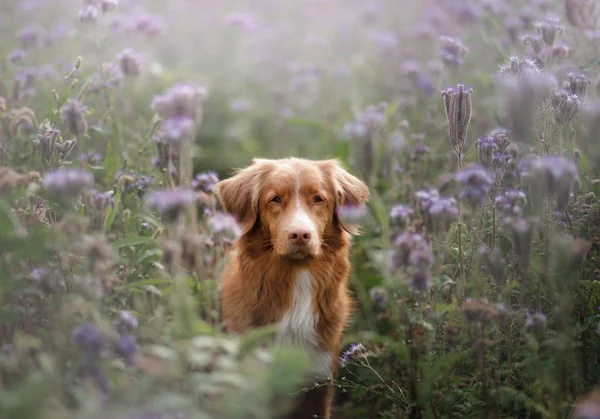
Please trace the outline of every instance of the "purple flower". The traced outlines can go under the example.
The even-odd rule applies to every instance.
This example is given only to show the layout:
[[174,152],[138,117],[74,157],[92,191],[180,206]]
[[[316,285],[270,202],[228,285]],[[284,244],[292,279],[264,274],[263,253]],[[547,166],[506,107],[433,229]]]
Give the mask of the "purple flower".
[[232,99],[230,102],[230,109],[235,112],[239,113],[248,111],[252,108],[252,104],[249,100],[242,98],[235,98],[237,99]]
[[122,51],[117,55],[122,73],[126,77],[136,77],[140,75],[141,71],[141,59],[138,53],[131,48],[127,48]]
[[36,47],[42,46],[46,39],[47,34],[45,29],[37,24],[33,23],[29,24],[21,29],[16,33],[17,38],[19,39],[23,47],[27,49],[27,48]]
[[204,172],[196,175],[192,182],[193,189],[199,189],[206,193],[211,193],[214,187],[219,181],[217,174],[214,172]]
[[87,131],[87,123],[86,119],[87,107],[77,100],[75,99],[70,99],[60,108],[60,116],[62,121],[70,132],[77,137],[79,137]]
[[476,165],[472,165],[455,174],[455,179],[461,187],[459,193],[459,200],[474,208],[481,206],[487,198],[492,184],[492,179],[489,173],[483,167]]
[[92,150],[82,153],[81,158],[82,160],[87,162],[92,165],[97,165],[101,163],[103,159],[103,155],[100,153],[96,152]]
[[124,358],[125,364],[131,367],[135,362],[137,351],[135,336],[127,334],[129,335],[124,335],[119,338],[116,345],[116,353]]
[[111,63],[103,63],[98,73],[93,74],[90,78],[89,88],[91,92],[99,92],[103,90],[120,86],[124,75],[119,66]]
[[532,313],[528,312],[524,314],[526,315],[525,326],[528,329],[538,326],[542,326],[546,324],[547,320],[547,318],[545,314],[541,312],[534,312]]
[[177,188],[173,189],[166,189],[152,192],[147,198],[146,202],[148,206],[155,209],[169,221],[174,221],[182,212],[186,208],[194,204],[196,198],[195,194],[191,189],[181,188]]
[[162,119],[162,129],[166,137],[173,141],[179,141],[195,127],[199,102],[207,96],[207,92],[205,88],[191,84],[177,84],[161,95],[155,96],[152,101],[151,107]]
[[394,273],[401,269],[407,269],[419,272],[424,271],[433,261],[433,254],[427,238],[420,234],[414,232],[401,234],[394,239],[392,249],[389,260],[389,268]]
[[477,139],[475,143],[478,149],[478,154],[480,163],[485,167],[488,168],[492,167],[493,158],[493,154],[497,147],[493,139],[489,136]]
[[551,47],[554,43],[558,35],[564,33],[564,26],[560,22],[558,18],[552,16],[548,16],[543,20],[535,24],[536,29],[541,35],[543,39],[545,44]]
[[137,329],[138,325],[138,321],[136,317],[132,313],[128,311],[121,311],[117,325],[117,330],[121,335],[125,335]]
[[113,197],[111,191],[104,192],[100,192],[97,190],[93,189],[88,192],[84,198],[84,202],[86,207],[90,210],[95,211],[102,211],[109,207],[109,206],[113,207],[115,206],[115,202]]
[[367,211],[365,205],[341,205],[337,210],[337,215],[342,223],[356,224],[363,220],[367,215]]
[[374,304],[380,307],[382,307],[386,306],[388,298],[388,296],[387,292],[384,288],[379,286],[375,286],[369,291],[369,295],[371,299]]
[[222,212],[218,212],[208,218],[207,224],[209,228],[212,232],[217,238],[227,238],[233,240],[237,239],[241,235],[241,231],[240,227],[234,217],[228,214]]
[[410,207],[406,205],[402,204],[397,204],[391,208],[390,213],[390,218],[401,223],[405,223],[414,213],[414,210]]
[[522,211],[520,204],[525,201],[526,197],[522,191],[512,188],[507,188],[500,194],[495,198],[495,203],[505,216],[517,216],[521,215]]
[[438,198],[433,200],[428,210],[428,212],[434,222],[440,222],[444,225],[454,221],[458,218],[458,205],[456,199],[453,197],[441,196]]
[[527,174],[526,178],[527,182],[531,188],[530,193],[531,198],[539,205],[544,196],[548,196],[555,197],[557,201],[557,208],[563,210],[568,204],[570,197],[571,190],[578,180],[578,171],[576,165],[572,160],[562,156],[545,156],[533,161],[530,167],[531,171]]
[[167,26],[164,20],[158,16],[149,13],[145,13],[138,16],[134,24],[135,30],[144,34],[149,37],[154,37],[159,35],[163,33],[167,30]]
[[462,42],[460,39],[447,36],[440,36],[440,41],[442,45],[440,55],[442,60],[446,66],[451,67],[456,67],[460,65],[463,61],[462,56],[468,52],[469,50]]
[[26,55],[25,51],[21,50],[15,50],[8,54],[8,60],[14,63],[21,61],[25,56]]
[[361,342],[356,344],[351,344],[348,350],[347,350],[340,356],[339,363],[342,368],[346,366],[350,362],[358,358],[362,354],[367,350]]
[[75,342],[83,348],[87,360],[90,361],[94,360],[99,356],[103,346],[103,336],[101,330],[95,325],[91,323],[86,323],[77,327],[73,332],[72,337]]
[[43,179],[43,185],[50,193],[63,198],[71,198],[79,196],[83,191],[93,186],[94,182],[94,177],[91,173],[78,169],[58,169],[58,170],[46,173]]

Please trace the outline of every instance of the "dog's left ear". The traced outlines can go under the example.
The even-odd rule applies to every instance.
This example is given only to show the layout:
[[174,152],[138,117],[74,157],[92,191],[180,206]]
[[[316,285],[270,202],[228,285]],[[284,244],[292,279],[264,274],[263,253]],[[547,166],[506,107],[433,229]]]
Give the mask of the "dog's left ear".
[[349,233],[353,235],[359,234],[359,224],[346,221],[342,222],[337,215],[337,210],[341,207],[359,207],[363,206],[368,202],[370,193],[366,184],[361,180],[349,173],[342,165],[340,161],[335,160],[327,160],[323,162],[324,166],[323,169],[327,172],[329,177],[332,179],[335,196],[335,205],[336,217],[344,229]]

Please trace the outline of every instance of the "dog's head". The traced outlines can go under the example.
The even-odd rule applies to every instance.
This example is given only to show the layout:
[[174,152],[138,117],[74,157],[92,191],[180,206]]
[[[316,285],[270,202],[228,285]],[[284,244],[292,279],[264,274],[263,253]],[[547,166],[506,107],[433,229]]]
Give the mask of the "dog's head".
[[263,236],[260,246],[273,250],[277,256],[296,259],[316,258],[320,256],[332,234],[342,234],[343,229],[352,234],[358,234],[358,226],[342,222],[337,216],[337,210],[340,206],[363,205],[368,201],[369,191],[365,183],[346,171],[337,160],[314,161],[292,158],[278,160],[254,159],[252,165],[239,171],[232,177],[218,183],[214,188],[224,210],[236,217],[242,228],[242,235],[259,234]]

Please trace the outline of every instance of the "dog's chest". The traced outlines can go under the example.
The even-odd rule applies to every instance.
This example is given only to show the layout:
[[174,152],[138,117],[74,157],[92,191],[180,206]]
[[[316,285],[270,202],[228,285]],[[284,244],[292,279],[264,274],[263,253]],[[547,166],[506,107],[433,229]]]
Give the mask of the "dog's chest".
[[312,277],[310,272],[304,270],[299,272],[295,275],[292,293],[292,302],[290,307],[284,314],[279,324],[279,329],[277,337],[277,341],[280,343],[304,347],[308,349],[317,348],[318,344],[317,326],[318,316],[315,311],[313,300],[313,292]]

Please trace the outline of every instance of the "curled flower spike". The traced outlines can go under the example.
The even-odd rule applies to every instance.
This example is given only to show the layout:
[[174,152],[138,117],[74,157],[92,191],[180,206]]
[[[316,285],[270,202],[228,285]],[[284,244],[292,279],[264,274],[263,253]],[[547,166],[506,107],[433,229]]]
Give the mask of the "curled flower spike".
[[569,93],[570,92],[564,89],[560,89],[553,94],[551,98],[551,104],[553,108],[555,120],[559,124],[567,124],[577,115],[580,109],[581,105],[580,101],[577,95]]
[[528,57],[521,58],[515,55],[511,55],[509,59],[508,63],[500,65],[500,74],[513,75],[518,76],[523,73],[528,72],[536,73],[540,73],[541,71],[536,61]]
[[562,34],[564,31],[564,26],[561,24],[559,19],[555,17],[547,17],[542,21],[537,23],[535,26],[539,34],[540,33],[545,44],[549,46],[553,46],[558,35]]
[[79,137],[87,131],[87,123],[86,119],[87,107],[77,100],[75,99],[69,99],[62,107],[60,111],[60,116],[62,121],[70,132],[77,137]]
[[56,146],[57,140],[60,134],[60,131],[52,129],[37,135],[33,141],[34,144],[39,151],[43,160],[50,161],[54,155],[56,151]]
[[356,344],[352,344],[348,350],[343,353],[339,360],[340,367],[345,367],[348,363],[356,359],[366,351],[366,349],[362,343],[358,343]]
[[140,75],[141,71],[141,60],[139,54],[131,48],[127,48],[121,52],[117,55],[117,59],[119,60],[122,73],[125,77],[130,77],[134,78]]
[[478,152],[479,160],[482,165],[487,168],[491,168],[492,166],[494,152],[497,148],[492,138],[488,137],[484,137],[476,140],[475,144],[478,148]]
[[588,88],[591,84],[591,79],[587,76],[583,74],[568,73],[567,75],[568,79],[567,83],[568,90],[571,94],[576,95],[580,100],[585,97]]
[[448,122],[448,129],[450,141],[457,155],[459,156],[466,142],[467,132],[471,117],[471,100],[472,88],[459,83],[455,88],[449,88],[442,91],[441,95],[444,99],[445,109]]

